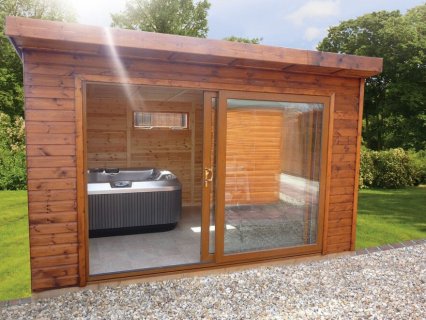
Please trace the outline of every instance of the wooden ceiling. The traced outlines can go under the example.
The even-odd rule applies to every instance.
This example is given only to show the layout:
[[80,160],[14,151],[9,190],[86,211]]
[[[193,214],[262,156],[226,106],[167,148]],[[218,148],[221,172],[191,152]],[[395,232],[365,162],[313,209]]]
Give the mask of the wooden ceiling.
[[31,49],[68,52],[95,55],[149,59],[182,63],[202,64],[276,70],[282,70],[288,72],[321,74],[345,77],[366,78],[382,72],[383,58],[376,58],[277,47],[189,37],[156,33],[118,29],[33,19],[18,17],[7,17],[5,34],[9,37],[19,54],[26,48]]

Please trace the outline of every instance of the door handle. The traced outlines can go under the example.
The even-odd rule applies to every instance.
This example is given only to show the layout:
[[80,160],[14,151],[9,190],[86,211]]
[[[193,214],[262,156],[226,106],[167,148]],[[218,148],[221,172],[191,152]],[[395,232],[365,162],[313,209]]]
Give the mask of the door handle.
[[211,168],[205,168],[204,171],[204,184],[206,188],[208,186],[208,182],[212,182],[213,178],[213,173]]

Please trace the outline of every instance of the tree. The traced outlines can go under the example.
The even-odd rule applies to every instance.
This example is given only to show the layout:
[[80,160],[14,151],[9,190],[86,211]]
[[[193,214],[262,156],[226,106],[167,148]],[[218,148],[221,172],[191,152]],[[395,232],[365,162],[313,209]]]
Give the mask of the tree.
[[229,41],[245,43],[252,44],[259,44],[262,42],[263,38],[247,38],[241,37],[231,36],[223,39],[223,40],[227,40]]
[[399,147],[421,149],[426,149],[426,4],[411,9],[404,15],[397,11],[382,11],[364,15],[359,18],[345,21],[336,26],[329,29],[328,34],[318,46],[318,50],[342,53],[380,57],[384,59],[383,71],[380,75],[367,79],[365,91],[364,126],[363,137],[368,147],[376,150]]
[[65,1],[61,0],[1,0],[0,5],[0,112],[4,112],[10,116],[23,115],[23,90],[22,86],[23,78],[21,61],[15,52],[4,33],[5,16],[22,16],[32,18],[66,21],[75,21],[73,11],[67,6]]
[[111,15],[112,19],[112,27],[118,27],[146,31],[181,35],[205,38],[208,32],[207,17],[207,12],[210,7],[210,3],[206,0],[202,0],[196,3],[192,0],[129,0],[126,4],[126,8],[123,12]]
[[11,119],[7,114],[0,112],[0,190],[18,190],[25,189],[26,185],[25,145],[25,124],[22,117],[15,117],[15,119]]

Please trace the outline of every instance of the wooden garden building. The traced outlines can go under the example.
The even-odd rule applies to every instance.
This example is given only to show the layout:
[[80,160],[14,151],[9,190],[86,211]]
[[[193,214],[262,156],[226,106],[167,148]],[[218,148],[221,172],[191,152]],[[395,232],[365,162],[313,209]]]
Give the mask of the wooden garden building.
[[365,79],[382,72],[382,59],[126,30],[14,17],[7,17],[6,33],[23,62],[24,80],[32,291],[38,291],[105,281],[181,273],[298,256],[320,255],[355,250],[358,181],[364,88]]

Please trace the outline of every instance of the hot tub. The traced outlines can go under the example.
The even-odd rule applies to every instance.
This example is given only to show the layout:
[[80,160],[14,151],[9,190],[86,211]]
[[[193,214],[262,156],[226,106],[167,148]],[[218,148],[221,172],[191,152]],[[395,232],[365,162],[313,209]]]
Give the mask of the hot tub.
[[177,224],[180,218],[182,205],[181,184],[175,175],[171,171],[151,168],[147,169],[111,169],[97,168],[88,170],[88,185],[89,237],[97,237],[172,230]]

